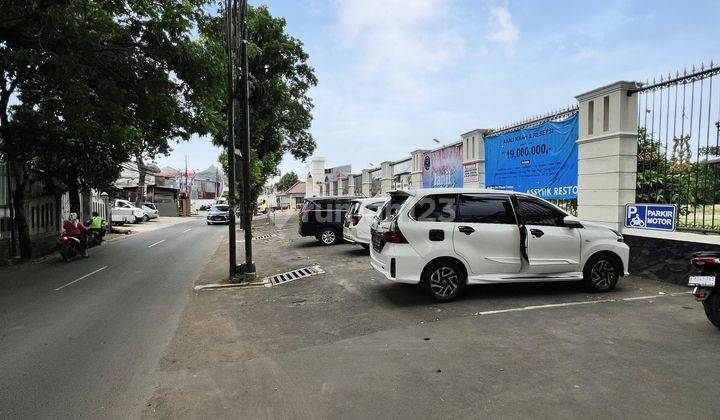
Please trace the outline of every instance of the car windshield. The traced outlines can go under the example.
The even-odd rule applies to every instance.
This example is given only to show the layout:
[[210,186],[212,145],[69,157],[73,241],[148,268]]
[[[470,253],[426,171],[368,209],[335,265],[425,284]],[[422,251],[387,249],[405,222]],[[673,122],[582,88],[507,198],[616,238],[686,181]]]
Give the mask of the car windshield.
[[226,212],[229,210],[229,206],[227,205],[216,205],[212,207],[212,211],[222,212]]

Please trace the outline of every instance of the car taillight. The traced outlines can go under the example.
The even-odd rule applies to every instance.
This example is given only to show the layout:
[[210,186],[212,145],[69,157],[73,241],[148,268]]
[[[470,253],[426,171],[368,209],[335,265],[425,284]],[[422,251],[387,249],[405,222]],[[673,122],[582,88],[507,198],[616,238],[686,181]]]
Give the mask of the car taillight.
[[351,214],[350,217],[351,221],[353,226],[358,224],[363,215],[357,213],[355,214]]
[[404,236],[400,230],[397,224],[397,220],[392,222],[389,230],[384,234],[384,238],[386,242],[399,244],[408,243],[407,239]]
[[720,260],[719,258],[709,257],[699,257],[695,258],[691,258],[691,265],[695,266],[696,267],[713,267],[719,265],[720,265]]
[[68,241],[69,240],[68,236],[63,236],[60,238],[64,241]]

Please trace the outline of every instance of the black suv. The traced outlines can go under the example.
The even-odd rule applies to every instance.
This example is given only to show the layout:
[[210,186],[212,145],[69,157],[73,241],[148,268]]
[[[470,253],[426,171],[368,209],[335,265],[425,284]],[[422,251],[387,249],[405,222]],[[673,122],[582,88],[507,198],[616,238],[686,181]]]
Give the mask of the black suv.
[[337,196],[333,197],[318,197],[306,198],[299,215],[299,224],[298,233],[302,236],[314,236],[324,245],[332,245],[338,243],[342,238],[342,234],[343,230],[342,225],[353,200],[362,197],[350,196]]

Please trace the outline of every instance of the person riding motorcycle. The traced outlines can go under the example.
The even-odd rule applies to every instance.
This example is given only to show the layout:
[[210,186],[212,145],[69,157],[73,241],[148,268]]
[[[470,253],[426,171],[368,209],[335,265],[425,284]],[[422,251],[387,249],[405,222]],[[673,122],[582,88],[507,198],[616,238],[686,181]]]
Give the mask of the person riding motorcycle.
[[97,212],[92,212],[92,216],[89,227],[93,234],[102,239],[105,235],[106,231],[104,227],[104,221]]
[[63,224],[63,228],[67,236],[76,238],[79,240],[80,246],[79,252],[81,252],[83,256],[88,256],[88,249],[86,239],[84,233],[91,230],[78,221],[77,214],[75,213],[70,213],[67,220]]

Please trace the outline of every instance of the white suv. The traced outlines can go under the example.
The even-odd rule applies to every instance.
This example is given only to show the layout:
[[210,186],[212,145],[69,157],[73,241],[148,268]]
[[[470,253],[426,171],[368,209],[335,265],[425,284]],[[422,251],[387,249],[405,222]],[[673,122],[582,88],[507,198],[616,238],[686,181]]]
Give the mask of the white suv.
[[368,249],[371,241],[370,234],[370,227],[375,215],[379,209],[388,198],[365,198],[353,200],[344,220],[343,227],[343,239],[350,242],[359,244]]
[[466,284],[583,280],[590,289],[596,291],[608,291],[614,288],[620,276],[627,274],[629,248],[619,233],[605,226],[581,221],[546,201],[523,193],[478,189],[455,188],[451,189],[424,189],[412,192],[397,191],[392,193],[389,201],[380,211],[372,229],[371,265],[390,280],[402,283],[420,284],[427,289],[434,298],[443,301],[451,300],[459,295]]

